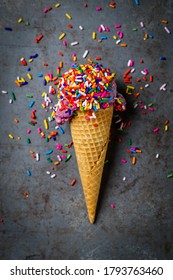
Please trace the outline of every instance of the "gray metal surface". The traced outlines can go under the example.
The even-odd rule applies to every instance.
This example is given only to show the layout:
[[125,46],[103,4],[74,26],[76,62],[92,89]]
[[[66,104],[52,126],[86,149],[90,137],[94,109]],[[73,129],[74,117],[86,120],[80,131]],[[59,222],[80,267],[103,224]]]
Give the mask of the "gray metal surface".
[[[173,259],[173,224],[172,220],[173,200],[173,178],[166,178],[173,170],[173,120],[172,107],[173,103],[172,76],[172,17],[173,5],[172,1],[141,1],[138,7],[134,1],[116,1],[116,9],[109,8],[110,1],[87,1],[88,7],[84,8],[84,1],[60,1],[61,7],[55,8],[56,1],[21,1],[3,0],[0,4],[0,92],[5,89],[9,94],[0,94],[0,124],[1,128],[0,147],[1,151],[0,182],[0,259]],[[56,76],[56,69],[61,59],[64,63],[63,71],[67,71],[73,62],[71,57],[73,53],[77,53],[78,63],[86,63],[88,57],[94,59],[97,55],[102,58],[101,63],[115,72],[118,89],[127,99],[127,111],[123,114],[124,122],[132,124],[119,132],[115,124],[116,116],[113,120],[111,139],[107,156],[109,162],[105,165],[95,225],[91,225],[88,219],[73,146],[68,150],[73,157],[67,162],[62,162],[51,171],[53,164],[47,162],[45,152],[50,149],[54,149],[51,157],[55,162],[57,154],[56,142],[64,144],[71,141],[69,123],[63,126],[65,134],[59,134],[56,141],[50,140],[48,143],[38,135],[37,127],[44,129],[43,120],[49,116],[41,106],[43,99],[41,95],[44,91],[48,92],[48,86],[43,86],[43,78],[36,77],[38,73],[52,73]],[[135,91],[141,93],[137,100],[133,95],[126,94],[126,85],[123,79],[123,74],[127,69],[128,59],[134,60],[135,71],[132,79]],[[154,78],[149,87],[145,88],[146,82],[136,83],[136,77],[142,77],[141,71],[146,67]],[[115,24],[121,24],[121,31],[125,34],[122,43],[126,43],[127,47],[118,46],[112,36],[116,34]],[[133,166],[131,162],[132,155],[127,152],[132,146],[141,149],[142,153],[136,155],[138,161]],[[28,124],[32,109],[36,109],[37,124],[34,128]],[[14,82],[17,76],[25,77],[29,84],[18,88]],[[20,58],[24,57],[28,62],[29,56],[36,54],[40,55],[25,67],[20,64]],[[100,43],[92,38],[92,31],[97,32],[97,40],[102,34],[108,38]],[[97,30],[100,24],[110,27],[110,32],[98,33]],[[64,47],[58,37],[65,31],[68,46]],[[40,162],[32,159],[29,150],[40,153]],[[146,105],[153,103],[154,112],[140,108],[140,105]],[[58,175],[53,180],[46,174],[47,169]],[[15,93],[16,99],[13,103],[9,104],[11,90]],[[168,20],[167,27],[171,30],[171,34],[166,32],[162,20]],[[44,37],[37,45],[34,40],[42,33]],[[27,68],[30,67],[33,80],[27,78]],[[166,118],[169,120],[169,131],[164,130]],[[81,58],[86,49],[90,51],[86,59]],[[166,91],[158,90],[163,83],[167,84]],[[144,39],[145,33],[152,34],[154,38]],[[46,135],[54,129],[55,124],[51,122],[49,130]],[[51,6],[52,10],[44,14],[42,10]],[[72,41],[80,41],[77,46],[69,46]],[[74,177],[78,182],[73,186],[69,185]],[[142,102],[136,109],[133,105],[135,101]],[[28,106],[31,100],[36,101],[32,108]],[[70,21],[64,14],[68,13],[73,17]],[[24,192],[29,192],[29,198],[24,198]],[[27,136],[31,139],[31,145],[26,142]],[[7,31],[3,27],[11,27],[13,31]],[[156,134],[152,132],[156,127],[160,128]],[[58,51],[63,52],[65,56],[59,57]],[[32,99],[27,98],[26,94],[34,95]],[[26,176],[28,168],[31,172],[31,176]],[[31,129],[31,134],[26,134],[26,129]],[[98,6],[102,7],[101,11],[94,10]],[[9,139],[8,134],[14,135],[14,139]],[[126,159],[128,163],[122,163],[120,159]],[[18,23],[18,18],[23,18],[23,22]],[[14,117],[18,119],[19,123],[13,122]],[[83,26],[85,30],[79,30],[79,25]],[[74,28],[66,27],[69,22]],[[56,96],[52,96],[53,102],[56,102]],[[159,60],[162,55],[167,60]],[[144,90],[140,90],[140,85],[144,85]],[[141,29],[140,22],[146,25]],[[111,208],[111,204],[115,204],[115,208]],[[133,140],[130,147],[129,139]],[[43,63],[49,63],[46,68]],[[19,135],[22,140],[16,140]],[[158,160],[155,154],[160,154]],[[144,63],[139,63],[142,58]],[[117,140],[121,137],[122,141]]]

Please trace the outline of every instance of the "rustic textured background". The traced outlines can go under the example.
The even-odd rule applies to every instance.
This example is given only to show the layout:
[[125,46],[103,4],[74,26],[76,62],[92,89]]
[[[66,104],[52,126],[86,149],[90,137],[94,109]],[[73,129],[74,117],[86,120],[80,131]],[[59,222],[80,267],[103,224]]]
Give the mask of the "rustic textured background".
[[[169,259],[173,258],[173,225],[172,221],[173,201],[173,178],[166,178],[173,170],[173,105],[172,74],[172,15],[173,5],[172,1],[140,1],[139,7],[132,1],[117,0],[115,10],[109,7],[110,1],[86,1],[88,7],[84,8],[85,1],[60,1],[61,7],[55,8],[56,1],[22,1],[2,0],[0,4],[0,117],[1,134],[0,141],[1,160],[0,171],[0,259]],[[56,178],[52,179],[46,173],[53,165],[47,162],[45,152],[53,148],[52,160],[56,160],[56,142],[64,144],[71,141],[69,123],[62,126],[66,134],[57,136],[57,142],[51,140],[48,144],[37,132],[37,127],[44,129],[43,120],[50,115],[50,109],[47,114],[41,105],[43,99],[41,95],[43,91],[48,92],[48,86],[43,86],[43,78],[38,78],[37,73],[52,73],[56,76],[56,68],[61,59],[64,63],[62,72],[67,70],[73,62],[71,57],[73,53],[77,53],[78,63],[86,63],[89,56],[93,60],[97,55],[102,58],[101,63],[115,72],[118,89],[127,99],[127,111],[122,115],[124,123],[132,123],[121,131],[115,123],[117,117],[113,118],[110,143],[107,156],[108,162],[105,166],[97,214],[96,224],[91,225],[88,220],[73,147],[69,151],[73,157],[67,162],[62,162],[55,169]],[[136,92],[141,93],[137,100],[133,95],[126,95],[126,85],[123,79],[123,74],[127,69],[128,59],[134,60],[135,71],[132,80]],[[147,68],[154,78],[149,87],[145,88],[146,82],[136,83],[136,77],[142,77],[141,70]],[[117,31],[114,26],[121,23],[121,31],[125,34],[122,42],[127,44],[127,48],[117,45],[112,37]],[[136,165],[131,164],[131,155],[126,151],[132,147],[138,147],[143,152],[136,155],[137,159]],[[36,128],[28,125],[32,109],[36,109],[37,123]],[[17,76],[25,77],[29,84],[20,88],[14,83]],[[40,55],[25,67],[20,64],[21,56],[27,60],[36,53]],[[110,27],[110,32],[98,33],[97,30],[100,24]],[[100,43],[91,36],[93,31],[97,32],[97,40],[102,34],[108,37]],[[68,46],[64,47],[58,37],[65,31]],[[40,161],[36,162],[30,155],[29,150],[40,153]],[[140,108],[140,105],[146,105],[153,103],[154,112]],[[171,31],[171,35],[166,32],[162,20],[168,20],[167,26]],[[37,45],[34,40],[41,32],[44,37]],[[27,68],[30,67],[33,80],[29,81],[27,77]],[[169,119],[169,131],[164,131],[165,119]],[[167,91],[159,91],[160,85],[167,83]],[[12,90],[15,94],[16,100],[9,104]],[[90,52],[86,59],[81,58],[86,48]],[[74,177],[78,181],[72,188],[69,184]],[[79,46],[69,46],[72,41],[79,41]],[[28,105],[32,100],[36,101],[31,110]],[[51,121],[49,131],[54,130],[55,124]],[[52,7],[51,11],[43,14],[43,9]],[[68,13],[73,17],[70,21],[64,14]],[[146,33],[154,37],[144,40]],[[59,57],[58,51],[64,52],[64,57]],[[23,193],[28,191],[29,197],[25,199]],[[7,137],[10,133],[14,135],[14,140]],[[27,136],[31,139],[31,145],[26,142]],[[11,27],[13,31],[6,31],[4,27]],[[156,127],[160,128],[156,134],[152,132]],[[26,129],[31,129],[31,135],[26,134]],[[28,169],[32,172],[29,178],[26,173]],[[99,6],[103,9],[99,12],[94,9]],[[18,125],[13,121],[14,117],[19,120]],[[26,94],[33,95],[32,99],[27,98]],[[126,159],[128,163],[122,163],[120,159]],[[18,18],[23,18],[23,22],[18,23]],[[73,28],[67,28],[68,23],[72,24]],[[135,101],[139,103],[138,107],[134,108]],[[144,28],[140,28],[140,22],[144,23]],[[52,96],[53,102],[56,102],[56,96]],[[79,25],[83,26],[84,30],[79,30]],[[167,60],[160,60],[161,55]],[[9,94],[2,94],[3,89]],[[157,152],[161,156],[156,159]],[[43,63],[49,63],[46,68]],[[112,203],[116,208],[110,208]],[[139,63],[142,58],[144,63]],[[144,85],[144,90],[139,89]],[[21,140],[16,140],[19,135]]]

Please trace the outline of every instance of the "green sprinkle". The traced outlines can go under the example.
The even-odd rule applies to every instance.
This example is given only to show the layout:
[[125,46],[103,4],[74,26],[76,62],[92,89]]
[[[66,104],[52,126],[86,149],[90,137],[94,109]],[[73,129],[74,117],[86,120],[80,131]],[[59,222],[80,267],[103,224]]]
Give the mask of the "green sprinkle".
[[173,177],[173,173],[169,173],[167,176],[167,178],[172,178]]
[[32,143],[31,142],[30,138],[28,138],[26,139],[28,144]]
[[52,158],[47,158],[47,161],[51,163],[54,162],[50,159]]
[[13,101],[17,100],[16,99],[14,92],[12,92],[10,93]]
[[46,137],[46,142],[49,142],[49,137]]
[[128,142],[129,145],[132,145],[132,139],[129,139]]
[[110,161],[108,160],[106,160],[105,163],[106,164]]
[[34,126],[36,125],[31,122],[29,122],[27,123],[33,126]]
[[27,26],[31,25],[29,24],[31,23],[27,21],[25,24]]
[[62,74],[57,74],[57,77],[62,77]]
[[135,31],[139,30],[136,28],[131,29],[134,31]]
[[147,105],[149,106],[147,107],[152,107],[153,105],[153,103],[151,103]]
[[71,157],[71,154],[69,154],[65,160],[66,163]]
[[66,144],[64,144],[65,147],[69,147],[68,146],[67,142]]
[[28,95],[27,93],[26,97],[29,98],[33,98],[33,96],[32,95]]

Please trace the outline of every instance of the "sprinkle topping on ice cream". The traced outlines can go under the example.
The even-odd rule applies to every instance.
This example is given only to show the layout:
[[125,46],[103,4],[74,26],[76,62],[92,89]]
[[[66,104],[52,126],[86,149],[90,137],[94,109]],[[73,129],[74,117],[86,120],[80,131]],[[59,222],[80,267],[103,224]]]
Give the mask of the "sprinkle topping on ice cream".
[[117,94],[116,85],[114,81],[115,74],[110,72],[110,68],[105,68],[100,64],[93,64],[78,65],[74,63],[67,73],[66,71],[59,80],[58,87],[58,102],[55,106],[55,119],[58,124],[62,124],[66,121],[73,117],[73,112],[77,110],[86,111],[97,111],[101,109],[105,109],[113,105],[118,110],[125,110],[125,100],[121,95]]

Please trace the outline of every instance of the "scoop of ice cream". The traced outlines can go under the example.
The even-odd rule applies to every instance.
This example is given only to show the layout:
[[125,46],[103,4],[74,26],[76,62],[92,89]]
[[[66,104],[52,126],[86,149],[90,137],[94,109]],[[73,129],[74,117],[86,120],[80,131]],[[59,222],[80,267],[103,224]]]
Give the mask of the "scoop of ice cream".
[[117,87],[114,78],[115,74],[110,72],[110,68],[104,68],[101,64],[95,63],[82,65],[73,64],[69,71],[64,73],[60,79],[57,86],[58,88],[58,102],[55,106],[55,120],[58,124],[62,124],[72,118],[74,111],[78,110],[93,111],[97,111],[101,109],[105,109],[118,103],[118,106],[114,106],[117,110],[125,108],[125,103],[123,97],[117,94]]

